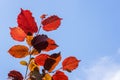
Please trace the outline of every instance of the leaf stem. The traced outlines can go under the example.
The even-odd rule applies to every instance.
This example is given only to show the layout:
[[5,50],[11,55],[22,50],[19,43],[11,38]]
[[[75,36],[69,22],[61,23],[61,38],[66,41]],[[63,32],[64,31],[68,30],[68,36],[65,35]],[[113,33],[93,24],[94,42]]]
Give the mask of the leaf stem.
[[51,72],[52,73],[56,72],[57,71],[62,69],[62,67],[58,69]]
[[36,35],[38,35],[42,26],[40,25],[38,29],[38,31]]
[[29,56],[30,54],[29,58],[29,62],[28,62],[25,74],[25,80],[27,78],[28,68],[29,65],[31,60],[32,55],[31,51],[31,47],[29,47]]
[[[32,53],[34,52],[31,52],[31,47],[29,47],[29,56],[30,54],[29,58],[29,62],[28,62],[25,74],[25,80],[27,78],[28,68],[29,65],[32,57]],[[35,34],[38,35],[42,26],[40,25],[38,29],[38,32]]]

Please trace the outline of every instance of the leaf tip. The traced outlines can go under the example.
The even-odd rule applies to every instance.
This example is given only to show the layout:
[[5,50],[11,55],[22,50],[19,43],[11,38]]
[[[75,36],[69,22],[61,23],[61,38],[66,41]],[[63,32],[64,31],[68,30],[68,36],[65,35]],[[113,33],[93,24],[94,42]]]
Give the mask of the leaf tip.
[[22,10],[24,9],[20,8],[21,11],[24,11]]

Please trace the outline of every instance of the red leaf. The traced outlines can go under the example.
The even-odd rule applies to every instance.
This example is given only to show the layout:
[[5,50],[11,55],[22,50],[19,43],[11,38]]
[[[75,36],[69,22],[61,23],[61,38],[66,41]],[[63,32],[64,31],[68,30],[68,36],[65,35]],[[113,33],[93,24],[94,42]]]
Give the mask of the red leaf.
[[42,21],[43,29],[46,31],[50,31],[55,30],[60,26],[61,22],[61,18],[57,17],[59,16],[54,15],[52,16],[51,16],[47,18]]
[[80,60],[77,60],[76,57],[71,56],[67,58],[62,62],[62,66],[63,70],[71,71],[77,68],[78,66],[78,62],[79,64]]
[[68,77],[63,73],[65,72],[57,71],[52,77],[53,80],[68,80]]
[[59,53],[55,53],[49,56],[50,57],[46,59],[44,66],[45,70],[48,70],[48,72],[52,72],[58,64],[60,62],[61,58],[60,51]]
[[26,36],[25,32],[20,28],[18,27],[13,27],[15,28],[10,28],[10,32],[11,36],[14,40],[20,41],[24,41],[24,40]]
[[44,66],[45,60],[50,56],[47,54],[41,54],[35,57],[35,63],[39,66]]
[[48,47],[48,42],[47,41],[48,37],[47,36],[42,34],[43,35],[38,35],[33,38],[31,42],[31,43],[35,49],[39,52],[42,52],[40,51],[46,49],[47,45]]
[[13,70],[9,72],[8,75],[9,78],[13,78],[10,80],[23,80],[23,77],[21,73],[15,70]]
[[46,19],[47,14],[43,14],[39,17],[43,20],[45,17]]
[[47,48],[43,51],[48,51],[56,49],[58,46],[55,42],[55,41],[49,38],[47,40],[48,44]]
[[30,33],[34,33],[38,31],[38,28],[33,16],[32,17],[32,13],[28,10],[25,10],[21,9],[21,10],[20,14],[19,14],[17,19],[18,25],[22,30],[23,28],[23,30],[26,34]]

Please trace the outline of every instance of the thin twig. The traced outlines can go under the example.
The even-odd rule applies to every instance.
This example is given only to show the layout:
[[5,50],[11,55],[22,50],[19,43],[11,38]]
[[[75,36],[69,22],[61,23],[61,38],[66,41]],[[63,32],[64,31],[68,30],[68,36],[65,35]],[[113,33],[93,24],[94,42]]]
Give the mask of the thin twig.
[[38,31],[36,35],[38,35],[42,26],[39,26]]
[[[30,63],[33,52],[31,52],[31,47],[29,47],[29,53],[30,57],[29,55],[29,61],[27,65],[25,76],[25,80],[27,78],[28,68],[28,67]],[[35,34],[38,35],[42,26],[39,26],[38,30],[39,31]]]
[[29,47],[29,53],[30,57],[29,55],[29,61],[27,65],[25,76],[25,80],[27,77],[28,70],[28,66],[29,66],[32,55],[31,51],[31,47]]
[[28,67],[30,63],[31,55],[30,53],[28,65],[27,66],[25,76],[25,80],[27,78],[28,68]]
[[57,71],[62,69],[62,67],[58,69],[51,72],[52,73],[56,72]]

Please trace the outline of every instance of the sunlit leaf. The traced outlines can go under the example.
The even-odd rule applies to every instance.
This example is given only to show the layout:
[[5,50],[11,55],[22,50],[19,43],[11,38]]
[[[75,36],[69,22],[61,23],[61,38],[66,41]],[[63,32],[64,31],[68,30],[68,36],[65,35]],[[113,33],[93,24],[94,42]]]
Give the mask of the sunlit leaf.
[[20,60],[20,64],[26,66],[27,66],[27,62],[22,60],[21,62]]
[[42,21],[43,29],[46,31],[50,31],[55,30],[60,26],[61,22],[61,18],[57,17],[59,16],[54,15],[52,16],[51,16],[47,18]]
[[58,64],[60,62],[61,58],[61,57],[60,53],[56,53],[52,54],[49,58],[46,59],[44,66],[45,70],[48,70],[48,72],[52,72]]
[[52,80],[52,78],[50,74],[46,73],[42,80]]
[[31,42],[33,38],[33,36],[31,35],[27,35],[26,37],[26,41],[29,46],[32,46]]
[[35,68],[39,68],[38,67],[34,61],[34,59],[32,59],[30,60],[29,69],[30,71],[34,71]]
[[35,57],[35,63],[39,66],[44,66],[44,64],[46,60],[49,56],[48,54],[41,54]]
[[28,51],[28,47],[27,47],[23,45],[16,45],[12,47],[8,50],[9,54],[16,58],[21,58],[25,57],[29,54]]
[[13,78],[10,80],[23,80],[23,76],[22,75],[19,71],[13,70],[9,72],[8,75],[8,79],[11,78]]
[[71,57],[68,57],[65,59],[64,60],[62,63],[62,66],[63,70],[71,71],[77,68],[80,61],[81,60],[77,60],[77,58],[73,56],[69,56]]
[[21,9],[20,15],[19,13],[17,20],[18,24],[18,25],[26,34],[30,33],[34,33],[38,31],[38,28],[33,16],[32,17],[32,12],[31,14],[30,10],[25,10]]
[[26,36],[25,32],[20,28],[18,27],[13,27],[15,28],[10,28],[10,34],[13,39],[17,41],[24,41],[24,40]]
[[58,46],[55,42],[55,41],[49,38],[46,40],[48,41],[48,45],[46,49],[44,49],[44,51],[48,51],[56,49]]
[[47,14],[43,14],[39,17],[43,20],[45,17],[46,19]]
[[32,52],[31,50],[32,55],[36,55],[40,54],[37,50],[33,48]]
[[33,38],[32,42],[31,42],[34,48],[39,52],[41,52],[41,50],[46,49],[47,45],[48,47],[48,42],[47,41],[48,37],[47,36],[42,34],[43,35],[38,35]]
[[53,80],[68,80],[68,77],[63,73],[65,72],[59,71],[57,71],[52,77]]

